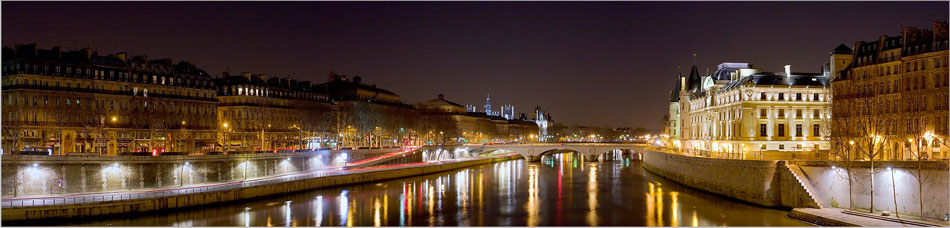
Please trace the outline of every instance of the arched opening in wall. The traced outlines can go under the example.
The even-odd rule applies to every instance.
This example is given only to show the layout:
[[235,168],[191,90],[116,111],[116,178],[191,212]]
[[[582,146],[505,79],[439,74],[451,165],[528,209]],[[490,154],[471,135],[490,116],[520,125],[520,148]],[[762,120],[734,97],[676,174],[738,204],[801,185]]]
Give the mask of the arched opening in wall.
[[625,161],[625,162],[633,160],[640,160],[638,154],[632,150],[628,149],[613,149],[615,150],[610,150],[599,155],[598,158],[599,161],[607,162],[616,161]]
[[471,149],[467,147],[438,147],[436,148],[428,148],[422,149],[422,154],[423,162],[440,161],[456,159],[471,157],[478,154],[473,154]]
[[585,160],[583,154],[577,151],[566,149],[556,149],[543,152],[539,155],[540,157],[540,162],[544,165],[553,167],[558,166],[570,166],[575,167],[581,163]]

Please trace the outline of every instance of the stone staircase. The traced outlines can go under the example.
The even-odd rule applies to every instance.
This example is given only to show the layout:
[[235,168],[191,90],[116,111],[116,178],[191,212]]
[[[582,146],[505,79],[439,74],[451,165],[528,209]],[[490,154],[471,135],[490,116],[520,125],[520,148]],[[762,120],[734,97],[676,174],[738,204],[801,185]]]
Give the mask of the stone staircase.
[[815,207],[821,209],[821,208],[830,207],[830,205],[822,200],[823,198],[819,195],[817,190],[815,186],[813,186],[811,182],[800,166],[792,164],[785,163],[785,167],[792,175],[796,179],[798,184],[806,191],[810,198],[813,202]]

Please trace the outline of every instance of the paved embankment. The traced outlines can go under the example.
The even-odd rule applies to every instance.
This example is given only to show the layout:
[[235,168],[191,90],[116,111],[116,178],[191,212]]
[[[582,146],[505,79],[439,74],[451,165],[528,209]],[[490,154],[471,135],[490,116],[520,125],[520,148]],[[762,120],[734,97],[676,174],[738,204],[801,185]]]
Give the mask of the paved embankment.
[[810,208],[795,208],[787,215],[791,218],[821,226],[853,226],[876,227],[945,227],[949,224],[945,224],[915,220],[903,219],[897,219],[896,216],[884,216],[872,215],[863,213],[847,211],[843,209],[833,208],[816,209]]
[[[28,199],[4,199],[2,214],[2,221],[15,220],[79,217],[163,210],[249,199],[264,196],[288,193],[324,187],[353,184],[442,172],[465,167],[521,158],[521,155],[505,155],[474,159],[469,159],[432,163],[423,163],[339,171],[308,171],[243,181],[235,181],[224,183],[145,191],[127,191],[92,194],[69,195]],[[8,200],[19,204],[7,203]],[[37,206],[37,200],[42,203]]]

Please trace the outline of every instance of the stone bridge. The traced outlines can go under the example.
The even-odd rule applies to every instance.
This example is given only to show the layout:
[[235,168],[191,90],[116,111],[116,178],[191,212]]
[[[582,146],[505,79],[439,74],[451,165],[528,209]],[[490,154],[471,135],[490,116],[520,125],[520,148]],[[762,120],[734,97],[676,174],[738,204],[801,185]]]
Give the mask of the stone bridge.
[[543,155],[555,152],[561,150],[568,150],[577,152],[584,156],[587,161],[597,161],[604,153],[615,150],[637,154],[641,153],[644,144],[604,143],[535,143],[531,144],[504,144],[486,145],[474,146],[482,151],[497,150],[505,150],[515,152],[521,155],[528,161],[539,161]]

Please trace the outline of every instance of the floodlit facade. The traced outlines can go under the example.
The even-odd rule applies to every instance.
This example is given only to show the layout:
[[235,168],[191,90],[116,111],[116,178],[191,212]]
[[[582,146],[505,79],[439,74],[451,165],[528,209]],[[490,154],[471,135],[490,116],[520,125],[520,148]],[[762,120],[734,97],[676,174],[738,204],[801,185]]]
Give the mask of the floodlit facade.
[[[762,72],[748,64],[723,63],[714,75],[700,76],[694,65],[688,78],[677,78],[682,82],[679,94],[679,143],[682,150],[696,155],[707,156],[752,159],[784,159],[793,158],[826,159],[830,148],[828,141],[830,132],[826,129],[831,117],[830,108],[831,101],[828,76],[816,73],[793,73],[788,65],[785,72]],[[677,109],[671,108],[671,114]]]
[[216,128],[216,103],[212,77],[189,62],[174,63],[169,59],[148,60],[144,55],[128,58],[125,53],[102,56],[87,49],[63,51],[58,47],[46,50],[36,48],[35,43],[3,49],[3,150],[45,152],[50,154],[89,153],[108,155],[129,152],[149,152],[156,153],[170,151],[193,152],[213,147]]
[[948,28],[946,22],[934,22],[931,30],[903,27],[900,36],[881,36],[876,40],[855,42],[854,51],[842,44],[832,52],[830,61],[842,66],[831,70],[836,77],[832,83],[835,97],[833,127],[834,137],[831,144],[840,158],[852,151],[854,159],[868,159],[870,154],[874,154],[876,160],[948,159],[947,139],[948,125],[948,46]]

